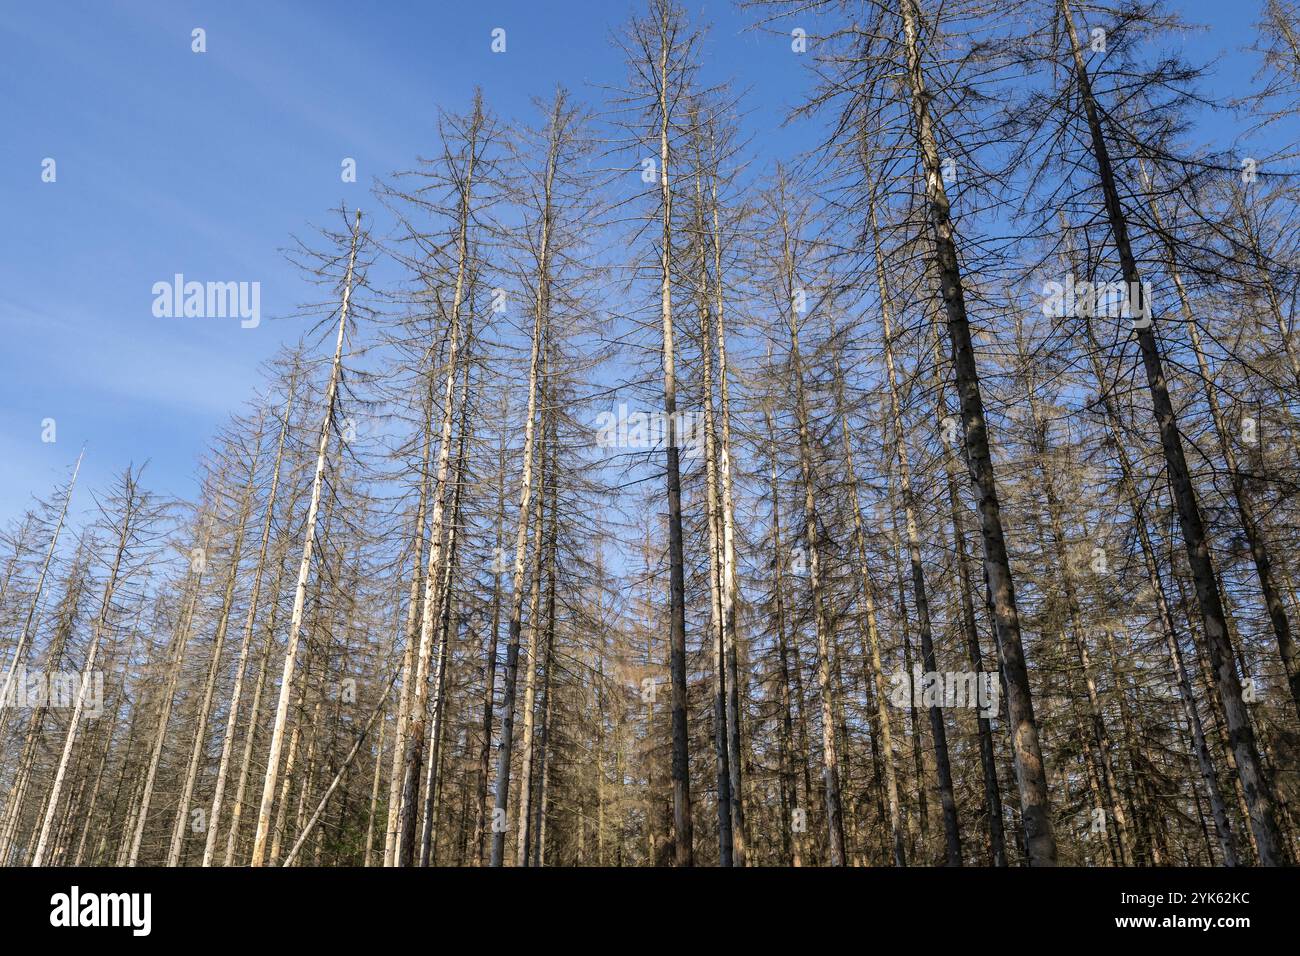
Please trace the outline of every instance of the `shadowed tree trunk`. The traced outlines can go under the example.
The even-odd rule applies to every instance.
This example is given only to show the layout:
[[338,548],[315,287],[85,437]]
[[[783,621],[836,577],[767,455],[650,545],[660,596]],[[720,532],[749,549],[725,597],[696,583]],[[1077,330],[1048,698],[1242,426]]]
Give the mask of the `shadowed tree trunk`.
[[[1255,736],[1244,701],[1216,573],[1212,563],[1204,523],[1186,459],[1152,321],[1135,329],[1157,424],[1202,619],[1206,648],[1223,708],[1262,866],[1282,865],[1283,859],[1272,796],[1261,770]],[[1130,289],[1142,289],[1141,276],[1128,240],[1128,224],[1118,193],[1111,160],[1080,48],[1072,12],[1067,0],[1060,0],[1060,13],[1065,22],[1107,216],[1123,275]]]
[[940,158],[920,54],[920,14],[916,0],[899,0],[906,51],[906,71],[912,106],[917,150],[924,174],[928,213],[934,241],[934,258],[947,321],[969,469],[978,493],[978,504],[984,548],[984,561],[1007,694],[1027,854],[1032,865],[1055,866],[1057,853],[1044,766],[1021,637],[1021,630],[989,443],[987,423],[966,308],[964,282],[955,244],[949,202],[941,175]]

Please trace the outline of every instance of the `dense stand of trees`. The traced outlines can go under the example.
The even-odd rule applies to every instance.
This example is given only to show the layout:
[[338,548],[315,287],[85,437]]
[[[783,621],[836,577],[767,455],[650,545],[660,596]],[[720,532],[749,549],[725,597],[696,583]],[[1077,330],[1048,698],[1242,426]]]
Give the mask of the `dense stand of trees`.
[[43,865],[1287,865],[1300,857],[1300,538],[1300,345],[1292,328],[1300,281],[1293,126],[1300,107],[1300,9],[1284,0],[1261,4],[1253,95],[1219,102],[1210,75],[1178,54],[1184,23],[1162,2],[1058,0],[752,0],[756,32],[806,59],[810,84],[794,115],[813,147],[778,159],[748,138],[746,97],[707,67],[707,31],[671,0],[651,0],[616,36],[628,73],[589,99],[559,88],[532,115],[507,122],[475,91],[464,112],[444,111],[427,159],[376,184],[365,214],[350,206],[290,255],[322,295],[302,312],[312,330],[268,364],[262,391],[212,440],[193,501],[161,500],[135,465],[105,489],[78,486],[82,458],[0,538],[0,863]]

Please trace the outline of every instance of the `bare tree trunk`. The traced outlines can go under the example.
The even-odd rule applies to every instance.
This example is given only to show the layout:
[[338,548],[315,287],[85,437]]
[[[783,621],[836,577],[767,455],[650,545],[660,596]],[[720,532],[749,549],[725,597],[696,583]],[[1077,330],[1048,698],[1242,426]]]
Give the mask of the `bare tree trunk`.
[[380,723],[380,735],[377,748],[369,811],[367,815],[367,823],[363,867],[367,868],[371,867],[374,848],[374,832],[376,823],[382,773],[386,724],[386,719],[381,716]]
[[[154,786],[173,706],[173,702],[189,639],[195,609],[201,593],[203,571],[207,563],[205,557],[199,567],[194,570],[188,604],[183,612],[173,641],[167,678],[161,693],[159,717],[135,823],[135,829],[126,865],[131,868],[137,864],[152,798]],[[206,525],[199,554],[206,555],[210,536],[210,525]]]
[[432,412],[434,397],[433,379],[431,375],[425,401],[423,433],[424,437],[417,507],[412,527],[413,563],[404,630],[404,649],[401,675],[402,685],[395,731],[386,825],[384,866],[394,866],[400,849],[399,814],[404,779],[405,743],[407,730],[411,717],[410,710],[414,677],[414,660],[417,649],[422,591],[423,556],[427,503],[431,476]]
[[[300,829],[297,839],[286,856],[282,866],[286,868],[294,864],[305,842],[314,830],[324,812],[330,798],[337,789],[343,778],[359,751],[375,721],[383,712],[393,685],[391,678],[377,706],[329,785],[312,815]],[[378,774],[375,775],[375,794],[378,790]]]
[[835,735],[832,676],[835,670],[834,641],[826,611],[822,577],[820,533],[811,442],[811,432],[799,346],[797,314],[794,309],[795,293],[795,265],[782,181],[779,217],[782,247],[782,280],[790,339],[791,371],[795,393],[800,452],[800,469],[803,493],[805,536],[809,582],[813,604],[813,615],[818,647],[818,678],[821,708],[822,754],[827,833],[831,866],[841,866],[846,864],[838,759]]
[[[542,628],[541,613],[541,585],[544,561],[549,561],[551,554],[548,536],[540,523],[534,537],[535,544],[528,630],[528,644],[524,696],[522,711],[521,756],[519,798],[516,814],[516,842],[514,856],[514,866],[525,866],[527,861],[528,827],[530,808],[536,694],[539,648],[539,634]],[[547,504],[539,501],[539,522],[554,516]],[[547,478],[555,479],[550,469],[544,466],[541,472],[543,488],[539,488],[539,497],[545,494],[544,484]]]
[[[305,713],[305,703],[300,692],[297,708],[297,716],[290,737],[290,742],[278,799],[276,803],[276,813],[268,835],[269,851],[268,863],[272,866],[278,865],[283,837],[285,830],[292,786],[299,753],[301,749],[305,723],[310,728],[310,724]],[[312,716],[312,723],[318,714],[319,700],[316,709]],[[304,792],[308,782],[304,780],[302,785]]]
[[763,408],[767,442],[770,450],[771,502],[772,516],[771,543],[773,554],[773,598],[780,684],[780,770],[783,797],[788,794],[788,805],[782,807],[783,814],[781,824],[784,854],[793,867],[802,867],[803,826],[795,826],[793,815],[806,813],[811,797],[806,790],[803,799],[799,800],[798,779],[794,766],[795,731],[792,709],[794,694],[791,684],[791,667],[787,638],[786,612],[782,571],[786,560],[781,539],[778,470],[770,400],[764,399]]
[[113,610],[113,601],[121,580],[124,560],[133,540],[140,499],[135,477],[128,472],[124,480],[124,495],[114,558],[105,584],[98,615],[92,630],[90,645],[83,667],[83,676],[69,721],[60,759],[57,767],[31,864],[34,868],[43,865],[50,846],[52,830],[72,753],[78,737],[78,728],[85,707],[86,689],[94,672],[102,638],[109,625],[109,617]]
[[242,691],[261,593],[261,586],[270,538],[275,506],[279,488],[280,472],[296,386],[296,376],[290,379],[272,473],[272,481],[265,509],[265,515],[244,630],[236,666],[235,677],[209,817],[202,866],[211,866],[214,858],[227,778],[240,711]]
[[[545,416],[549,421],[549,439],[547,443],[550,460],[539,494],[545,491],[548,529],[545,540],[546,606],[544,610],[540,607],[541,552],[538,553],[538,563],[533,582],[535,615],[530,623],[530,648],[529,677],[535,701],[537,665],[542,663],[548,683],[550,674],[550,654],[554,636],[558,538],[558,489],[559,475],[558,454],[559,442],[554,388],[547,388],[543,394],[549,394]],[[535,767],[534,716],[535,708],[532,700],[525,703],[524,751],[521,766],[521,790],[518,843],[516,854],[516,866],[528,866],[528,849],[533,833],[531,829],[533,788],[532,781]],[[546,661],[535,661],[538,650],[537,634],[540,628],[545,636]],[[548,341],[545,379],[549,382],[550,360],[550,345]],[[545,702],[545,684],[542,696]]]
[[[8,795],[4,817],[0,818],[0,866],[9,864],[21,826],[23,811],[32,780],[32,775],[42,742],[45,722],[49,709],[48,701],[34,708],[29,720],[19,760]],[[86,557],[87,539],[82,535],[69,571],[54,628],[54,633],[46,655],[47,667],[54,671],[62,668],[69,639],[72,635],[76,624],[78,608],[88,580],[88,561]]]
[[[435,809],[445,712],[446,665],[450,644],[454,636],[452,589],[461,520],[462,489],[466,478],[466,458],[469,429],[469,388],[471,365],[466,354],[462,360],[463,370],[458,447],[451,493],[451,519],[447,535],[447,557],[439,592],[441,599],[439,614],[438,661],[433,680],[435,695],[432,703],[433,723],[430,735],[430,758],[427,764],[422,811],[421,847],[419,857],[420,866],[430,866],[436,825]],[[466,329],[466,353],[474,337],[472,315]]]
[[[241,562],[243,545],[254,492],[261,439],[261,425],[260,420],[254,446],[258,449],[253,454],[238,518],[219,618],[202,699],[199,708],[192,747],[184,784],[178,805],[166,865],[173,867],[180,865],[190,804],[206,742],[206,728],[211,709],[217,677],[220,671],[221,658]],[[208,835],[215,833],[216,821],[211,819],[206,821]]]
[[[955,470],[945,430],[941,430],[944,446],[944,467],[954,544],[954,560],[957,565],[962,624],[972,669],[976,674],[982,673],[983,655],[975,612],[965,526]],[[1002,803],[990,720],[981,713],[976,718],[986,804],[991,865],[995,867],[1007,866]],[[947,407],[941,368],[941,342],[937,324],[934,328],[934,378],[933,383],[938,421],[947,418]]]
[[737,597],[739,593],[735,541],[735,509],[731,457],[731,420],[725,318],[725,285],[723,267],[716,146],[710,126],[710,158],[714,168],[711,180],[712,243],[715,293],[713,317],[718,359],[719,411],[722,438],[718,444],[718,463],[722,496],[722,575],[721,582],[722,616],[726,649],[728,762],[732,816],[731,830],[734,866],[746,865],[747,843],[743,778],[743,746],[742,707],[746,695],[739,665],[740,629],[737,620]]
[[[880,299],[880,315],[890,410],[895,439],[901,497],[904,509],[908,553],[925,671],[932,674],[938,671],[929,605],[929,593],[925,578],[908,455],[900,405],[894,357],[890,299],[874,206],[871,201],[870,214],[877,282]],[[946,858],[948,866],[962,866],[962,848],[943,713],[937,705],[927,708],[934,750],[938,789],[944,822]]]
[[732,807],[731,777],[729,762],[727,639],[722,596],[724,575],[719,508],[716,438],[714,415],[710,297],[704,239],[701,174],[698,166],[695,174],[697,307],[700,317],[701,392],[700,401],[704,416],[703,439],[705,466],[705,507],[707,528],[710,631],[712,635],[714,684],[714,742],[717,788],[716,808],[718,821],[719,864],[725,868],[733,865]]
[[1057,855],[1044,765],[1033,708],[1013,584],[1002,523],[979,378],[966,309],[962,271],[958,261],[949,204],[940,171],[940,159],[920,57],[918,0],[900,0],[915,132],[926,181],[929,216],[934,235],[935,259],[952,348],[954,370],[961,407],[968,463],[978,494],[986,569],[1008,697],[1008,716],[1011,724],[1027,852],[1032,865],[1055,865]]
[[107,727],[100,732],[103,743],[99,750],[99,758],[90,795],[82,812],[83,821],[76,851],[72,863],[73,868],[81,866],[87,842],[94,820],[96,807],[111,749],[114,732],[119,719],[123,701],[120,696],[115,703],[112,717],[107,723]]
[[[1262,866],[1282,865],[1283,857],[1271,793],[1261,770],[1255,736],[1244,701],[1222,603],[1217,574],[1213,566],[1199,505],[1185,457],[1152,321],[1136,330],[1189,562],[1192,569],[1209,658],[1222,702]],[[1127,226],[1099,116],[1079,46],[1078,38],[1068,0],[1060,0],[1060,12],[1065,19],[1109,223],[1128,288],[1141,289],[1141,277],[1128,240]]]
[[857,572],[859,641],[864,650],[863,664],[867,680],[874,690],[874,699],[883,755],[882,759],[893,860],[895,866],[907,866],[905,831],[896,770],[892,723],[888,705],[888,695],[883,669],[875,601],[875,582],[871,579],[857,473],[843,386],[843,373],[837,351],[834,355],[835,397],[840,423],[841,441],[853,528],[853,543]]
[[59,538],[64,524],[84,454],[84,447],[77,459],[72,477],[63,494],[63,500],[55,527],[37,579],[31,603],[11,661],[5,675],[3,687],[0,691],[0,708],[8,706],[13,675],[25,656],[28,641],[32,635],[32,628],[42,595],[49,568],[57,547]]
[[277,547],[275,580],[271,592],[273,596],[264,630],[265,634],[260,664],[251,704],[235,797],[233,803],[223,866],[232,866],[238,849],[240,826],[243,816],[246,791],[252,765],[253,751],[260,719],[262,699],[270,666],[275,630],[279,609],[279,597],[286,568],[286,546],[280,542]]
[[[1257,514],[1233,448],[1227,423],[1219,403],[1214,377],[1203,348],[1197,320],[1190,303],[1171,248],[1172,238],[1164,231],[1158,200],[1152,196],[1151,207],[1154,221],[1161,229],[1168,253],[1165,266],[1174,286],[1196,359],[1219,447],[1230,482],[1239,520],[1253,560],[1262,598],[1272,627],[1295,711],[1300,716],[1300,650],[1296,646],[1279,587],[1275,579],[1274,566],[1266,535]],[[1278,311],[1275,290],[1268,282],[1269,296],[1274,312]],[[1284,332],[1288,354],[1294,363],[1296,357]],[[1149,178],[1144,184],[1149,192],[1153,192]]]
[[[538,250],[534,312],[528,375],[528,398],[524,425],[523,458],[512,577],[511,606],[507,629],[507,653],[502,711],[501,736],[497,746],[497,770],[492,833],[491,866],[503,866],[505,850],[505,823],[508,810],[511,754],[513,747],[514,714],[527,556],[527,545],[533,488],[534,433],[537,412],[541,352],[549,321],[551,264],[550,257],[552,214],[550,185],[554,180],[559,140],[553,135],[549,142]],[[558,117],[562,102],[557,98],[554,115]]]
[[[544,866],[546,830],[548,814],[548,782],[549,776],[548,745],[551,726],[554,665],[555,620],[557,580],[554,541],[555,534],[553,529],[553,544],[548,570],[546,621],[546,642],[543,661],[544,677],[541,706],[542,718],[537,759],[541,769],[535,811],[535,818],[530,831],[533,835],[532,866]],[[552,526],[559,520],[555,499],[556,483],[552,483]]]
[[[547,552],[547,521],[551,504],[545,492],[554,462],[548,444],[545,408],[539,412],[543,434],[541,466],[539,470],[535,522],[532,540],[532,555],[530,561],[528,612],[529,645],[526,682],[535,680],[538,631],[541,625],[541,583]],[[524,725],[525,756],[531,763],[532,715],[532,702],[525,687],[525,701],[523,709]],[[523,770],[531,771],[531,766],[521,766],[520,800],[521,808],[527,796],[529,777]],[[526,831],[526,819],[521,816],[516,821],[516,826]],[[503,810],[501,816],[501,826],[509,826],[508,814]],[[518,843],[515,852],[515,865],[518,865]]]
[[[501,563],[505,553],[501,546],[504,523],[505,495],[505,458],[506,444],[504,436],[498,450],[496,535],[497,549],[494,555],[492,609],[487,651],[485,655],[485,682],[483,702],[482,737],[480,748],[476,800],[474,841],[476,865],[481,867],[484,862],[487,822],[486,796],[489,776],[493,729],[493,717],[502,596],[501,579]],[[503,429],[506,403],[503,397]]]
[[1062,520],[1062,508],[1056,488],[1055,470],[1049,459],[1050,451],[1047,422],[1038,410],[1033,383],[1029,384],[1027,395],[1031,424],[1030,443],[1038,460],[1046,502],[1056,561],[1056,569],[1065,602],[1072,644],[1080,669],[1088,705],[1089,729],[1096,749],[1105,805],[1109,816],[1116,824],[1117,866],[1131,866],[1133,861],[1129,823],[1119,792],[1113,760],[1113,745],[1104,718],[1094,670],[1084,633],[1080,607]]
[[670,605],[669,639],[672,692],[672,756],[671,771],[676,865],[683,868],[694,865],[693,830],[690,801],[685,622],[685,581],[677,409],[671,261],[673,196],[670,177],[670,137],[669,48],[671,32],[670,9],[663,5],[658,11],[659,56],[657,73],[660,207],[662,227],[660,241],[660,306],[663,339],[661,356],[664,384],[664,413],[667,424],[666,473],[669,537]]
[[304,536],[303,552],[298,574],[276,716],[273,728],[250,866],[259,867],[264,864],[271,821],[271,811],[278,779],[280,757],[292,693],[307,585],[315,542],[317,518],[323,485],[329,438],[334,422],[346,329],[353,286],[353,275],[361,229],[361,216],[358,210],[352,232],[348,265],[344,280],[336,344],[325,399],[325,409],[319,435],[315,470]]
[[[917,799],[917,812],[914,824],[910,820],[909,831],[915,842],[919,841],[922,859],[928,859],[930,840],[927,779],[928,753],[924,732],[918,722],[916,706],[908,706],[908,716],[911,739],[912,769]],[[910,700],[914,705],[917,686],[911,675],[914,675],[910,623],[907,609],[905,580],[900,566],[897,576],[897,598],[898,620],[902,632],[903,654],[903,668],[911,689]],[[896,517],[890,538],[892,556],[896,556],[895,548],[899,540]]]
[[[406,752],[399,818],[397,865],[410,866],[416,861],[416,827],[419,816],[419,791],[423,762],[431,663],[436,625],[441,616],[440,586],[443,578],[443,532],[445,500],[451,449],[456,374],[459,368],[459,322],[469,265],[468,233],[470,213],[470,201],[477,150],[471,144],[465,179],[461,187],[457,247],[458,263],[448,336],[449,346],[443,398],[438,458],[433,489],[429,555],[425,574],[419,648],[416,658],[413,691],[410,706],[410,723],[404,745]],[[476,143],[482,117],[481,107],[476,101],[472,137]]]
[[[542,538],[542,524],[538,525],[537,549],[535,553],[529,628],[529,655],[524,710],[523,747],[520,776],[520,798],[517,823],[518,827],[515,866],[527,866],[530,835],[536,690],[539,645],[538,638],[539,630],[548,634],[553,630],[554,594],[558,540],[558,424],[555,419],[554,391],[543,384],[542,395],[548,397],[542,412],[544,441],[550,465],[543,468],[538,494],[546,496],[544,507],[547,516],[548,530]],[[549,618],[541,612],[541,582],[544,562],[548,583]],[[550,340],[545,343],[546,354],[543,381],[550,383]]]
[[1097,383],[1109,436],[1115,448],[1120,468],[1121,486],[1132,513],[1152,592],[1156,600],[1171,662],[1174,668],[1185,716],[1192,734],[1193,747],[1201,776],[1206,788],[1225,867],[1238,865],[1238,856],[1218,778],[1206,740],[1191,683],[1185,666],[1176,625],[1173,618],[1159,571],[1159,560],[1149,532],[1141,497],[1138,492],[1132,464],[1119,427],[1119,417],[1105,383],[1099,357],[1100,347],[1093,334],[1090,321],[1084,319],[1090,363]]

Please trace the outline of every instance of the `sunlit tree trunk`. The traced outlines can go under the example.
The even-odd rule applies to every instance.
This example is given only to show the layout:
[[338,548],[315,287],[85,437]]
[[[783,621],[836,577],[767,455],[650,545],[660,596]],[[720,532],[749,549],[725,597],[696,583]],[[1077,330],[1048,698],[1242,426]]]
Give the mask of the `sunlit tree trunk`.
[[276,715],[273,727],[250,865],[257,867],[264,865],[280,760],[293,686],[308,579],[311,571],[317,521],[324,480],[329,437],[333,430],[357,250],[361,232],[361,216],[358,210],[352,231],[349,256],[339,311],[339,322],[330,375],[324,399],[324,412],[319,434],[315,469],[304,535],[303,550],[299,568]]
[[[254,493],[261,438],[261,426],[259,422],[247,480],[239,511],[219,617],[202,698],[198,711],[194,737],[184,783],[177,809],[166,864],[172,867],[180,865],[187,825],[190,816],[189,807],[198,775],[200,761],[205,749],[207,724],[212,708],[214,695],[241,563],[243,544]],[[216,833],[216,819],[207,819],[206,830],[209,835]]]
[[[537,245],[536,279],[528,376],[528,395],[524,423],[523,456],[511,586],[511,604],[507,627],[507,652],[500,738],[497,747],[497,766],[490,866],[504,866],[505,842],[504,824],[508,810],[517,674],[521,633],[529,523],[532,512],[534,439],[539,397],[541,356],[550,310],[551,252],[550,245],[553,210],[550,199],[559,145],[558,130],[553,129],[549,144]],[[561,107],[557,99],[555,116]]]
[[206,554],[210,537],[210,524],[205,520],[202,542],[198,550],[199,564],[191,566],[192,573],[188,582],[189,586],[188,603],[182,610],[170,651],[167,675],[161,691],[158,722],[154,734],[151,757],[145,776],[126,865],[134,868],[138,861],[158,770],[169,724],[176,690],[189,640],[195,608],[201,595],[203,572],[206,566]]
[[43,865],[50,845],[54,823],[85,707],[87,685],[95,670],[101,644],[114,610],[114,599],[120,585],[125,561],[132,544],[142,504],[136,476],[128,471],[123,480],[114,557],[110,564],[96,620],[92,629],[89,648],[82,668],[83,676],[69,720],[60,758],[56,769],[31,864],[34,868]]
[[[43,592],[46,578],[64,525],[84,454],[84,448],[77,459],[71,479],[62,494],[62,505],[35,586],[30,607],[14,651],[14,656],[6,670],[3,687],[0,691],[0,707],[6,707],[9,700],[13,675],[25,656],[28,642],[32,635],[33,625]],[[0,598],[0,607],[4,601]]]

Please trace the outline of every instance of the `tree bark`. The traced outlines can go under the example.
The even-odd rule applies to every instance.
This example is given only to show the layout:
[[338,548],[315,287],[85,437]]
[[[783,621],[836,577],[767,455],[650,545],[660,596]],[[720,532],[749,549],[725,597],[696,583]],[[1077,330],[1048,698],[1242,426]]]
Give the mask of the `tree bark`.
[[1052,866],[1057,856],[1045,770],[1032,701],[1013,582],[1002,523],[983,400],[967,314],[962,271],[957,256],[950,206],[940,171],[940,158],[920,56],[919,25],[920,15],[917,0],[900,0],[906,49],[906,65],[918,152],[922,163],[940,287],[946,313],[955,376],[961,406],[968,465],[977,488],[986,570],[995,617],[995,625],[1006,687],[1027,852],[1031,865]]
[[337,337],[325,399],[325,409],[319,435],[315,470],[304,536],[303,551],[298,574],[278,703],[271,741],[250,866],[259,867],[264,864],[282,746],[291,698],[307,585],[315,542],[317,518],[323,486],[329,436],[333,428],[347,323],[353,286],[353,275],[361,229],[361,216],[358,210],[352,231],[348,264],[344,280]]
[[[1167,384],[1152,321],[1136,330],[1155,414],[1201,614],[1207,651],[1222,703],[1262,866],[1282,865],[1283,857],[1272,796],[1261,770],[1257,745],[1242,693],[1215,570]],[[1127,220],[1120,199],[1099,114],[1091,89],[1068,0],[1059,0],[1066,26],[1110,228],[1120,260],[1122,274],[1130,288],[1141,289],[1141,277],[1129,243]]]

